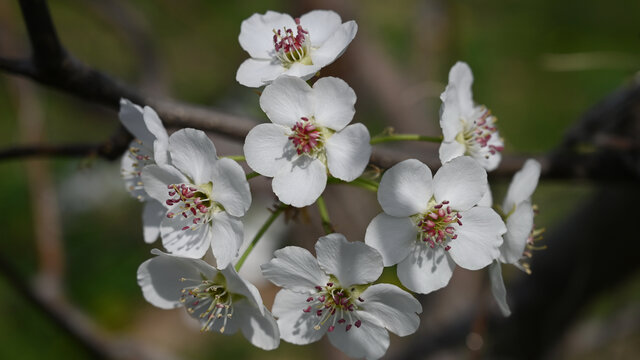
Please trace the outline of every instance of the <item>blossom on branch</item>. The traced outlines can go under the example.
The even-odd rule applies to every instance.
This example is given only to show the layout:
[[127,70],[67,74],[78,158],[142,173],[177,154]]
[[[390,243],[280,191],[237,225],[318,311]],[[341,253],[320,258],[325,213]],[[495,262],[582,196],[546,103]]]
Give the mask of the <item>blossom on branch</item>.
[[519,263],[522,259],[532,256],[527,248],[532,247],[537,233],[534,229],[534,211],[531,201],[531,197],[537,186],[541,169],[540,165],[536,160],[528,159],[522,169],[514,175],[501,208],[507,231],[503,236],[504,241],[500,249],[500,257],[493,262],[489,268],[493,296],[496,300],[503,315],[510,316],[510,310],[506,300],[506,291],[502,277],[501,263],[514,265],[526,272],[530,271],[527,263]]
[[418,160],[411,159],[398,163],[383,174],[378,191],[378,200],[384,212],[373,218],[366,231],[365,242],[380,252],[385,266],[398,264],[397,273],[402,284],[411,290],[420,293],[427,293],[447,286],[456,264],[470,270],[478,270],[488,265],[499,256],[499,248],[503,241],[501,236],[507,230],[500,217],[492,208],[476,206],[487,190],[487,176],[485,170],[471,157],[458,157],[443,165],[433,177],[429,168]]
[[171,309],[184,306],[189,314],[200,321],[203,331],[218,331],[225,334],[233,334],[240,330],[253,345],[266,350],[278,348],[280,338],[276,321],[271,314],[264,306],[260,295],[256,287],[239,276],[232,265],[218,270],[202,260],[185,258],[169,255],[155,249],[151,252],[157,256],[146,261],[139,266],[137,273],[138,283],[142,290],[145,299],[153,305],[163,309]]
[[168,145],[168,135],[156,112],[150,106],[141,107],[126,99],[121,99],[119,115],[120,121],[135,138],[130,144],[128,150],[123,156],[121,163],[121,172],[127,191],[134,197],[140,201],[145,202],[143,213],[143,234],[145,242],[150,243],[154,242],[159,236],[159,227],[164,215],[164,209],[161,203],[148,196],[144,189],[141,176],[142,170],[145,166],[155,164],[163,165],[168,164],[170,160],[167,149]]
[[165,206],[165,216],[160,227],[163,246],[172,254],[194,258],[201,258],[210,246],[216,261],[218,268],[224,268],[236,257],[243,240],[243,226],[239,217],[243,216],[250,206],[251,196],[248,183],[244,172],[239,164],[228,158],[218,159],[215,146],[203,131],[192,129],[182,129],[169,136],[168,148],[172,161],[172,165],[149,165],[143,169],[142,176],[145,191]]
[[473,100],[471,87],[473,80],[473,76],[468,65],[463,62],[457,62],[451,69],[449,75],[449,83],[441,96],[442,104],[440,116],[440,124],[443,131],[444,138],[439,150],[440,160],[445,163],[457,157],[465,155],[471,156],[476,160],[488,171],[494,170],[500,163],[504,142],[500,137],[495,124],[497,118],[492,115],[490,110],[483,106],[476,106]]
[[322,193],[326,185],[328,172],[335,177],[345,181],[352,181],[362,174],[367,164],[371,153],[370,136],[366,127],[360,123],[349,125],[354,115],[355,93],[343,80],[331,77],[321,78],[311,87],[303,79],[287,76],[281,76],[265,88],[260,98],[260,106],[272,122],[258,125],[251,130],[245,139],[244,152],[247,163],[253,170],[262,175],[273,178],[272,187],[281,202],[298,207],[311,205]]
[[331,343],[350,357],[376,359],[383,356],[389,345],[388,330],[402,337],[411,334],[417,330],[419,323],[418,313],[422,311],[420,303],[408,293],[393,285],[387,284],[371,284],[381,275],[383,268],[382,258],[376,250],[360,242],[348,242],[343,235],[335,233],[320,238],[315,245],[317,259],[306,250],[298,247],[289,246],[274,252],[275,258],[262,266],[263,275],[275,284],[283,288],[276,296],[272,311],[277,318],[281,338],[288,342],[301,345],[317,342],[327,333]]
[[279,76],[284,74],[301,78],[305,80],[309,79],[323,67],[330,64],[343,53],[355,36],[357,31],[357,25],[353,20],[343,23],[339,15],[333,11],[325,10],[315,10],[294,19],[290,15],[269,11],[264,14],[254,14],[242,22],[239,40],[241,47],[252,56],[241,64],[236,75],[236,79],[240,84],[250,87],[259,87],[270,83]]

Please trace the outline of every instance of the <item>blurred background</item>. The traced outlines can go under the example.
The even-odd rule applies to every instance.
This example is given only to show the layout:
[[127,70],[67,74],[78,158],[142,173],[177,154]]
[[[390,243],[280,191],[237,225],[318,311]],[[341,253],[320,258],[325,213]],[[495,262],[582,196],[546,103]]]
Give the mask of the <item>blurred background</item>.
[[[474,101],[488,106],[497,117],[508,155],[544,156],[558,147],[571,125],[609,94],[636,81],[640,67],[640,2],[587,0],[522,2],[506,0],[460,1],[428,0],[367,1],[265,0],[216,2],[204,0],[57,0],[49,3],[59,37],[70,53],[90,65],[140,88],[147,94],[165,96],[264,121],[256,92],[235,82],[236,69],[248,56],[237,42],[241,22],[252,14],[273,10],[298,16],[313,9],[331,9],[359,24],[358,35],[343,56],[321,73],[345,79],[358,95],[355,121],[366,124],[374,136],[390,125],[398,132],[439,135],[438,112],[449,69],[457,60],[467,61],[474,72]],[[303,347],[282,342],[278,350],[267,352],[254,348],[240,335],[201,334],[182,309],[165,311],[146,303],[136,282],[136,268],[149,257],[153,245],[143,244],[141,229],[141,204],[129,197],[120,178],[119,163],[96,158],[50,159],[3,159],[0,163],[0,252],[4,276],[0,276],[0,359],[85,359],[97,356],[19,291],[15,278],[54,298],[64,298],[68,312],[92,333],[121,349],[123,358],[140,347],[156,358],[210,359],[214,358],[315,359],[344,357],[325,340]],[[531,277],[505,266],[505,278],[514,316],[502,320],[489,292],[486,272],[458,269],[447,288],[420,298],[424,308],[420,330],[407,338],[393,337],[387,358],[501,358],[634,359],[640,357],[640,275],[637,258],[639,237],[634,228],[639,188],[637,178],[607,182],[573,178],[543,178],[532,200],[541,208],[535,224],[546,229],[546,250],[535,254]],[[103,141],[118,128],[117,112],[5,73],[0,73],[0,150],[19,144],[93,143]],[[258,275],[258,263],[268,261],[274,248],[292,244],[310,249],[323,232],[314,206],[297,213],[286,225],[281,217],[248,260],[243,272],[258,286],[269,309],[277,290]],[[335,228],[354,241],[363,241],[366,225],[380,210],[374,194],[342,185],[333,185],[325,197]],[[17,58],[31,53],[18,1],[0,1],[0,56]],[[267,208],[275,202],[268,179],[251,179],[254,202],[247,218],[247,234],[250,238],[268,215]],[[389,147],[403,151],[406,157],[437,154],[437,145],[396,143]],[[211,133],[221,155],[241,155],[241,144]],[[511,178],[505,176],[491,178],[495,199],[502,199]],[[394,268],[384,273],[384,281],[396,282]]]

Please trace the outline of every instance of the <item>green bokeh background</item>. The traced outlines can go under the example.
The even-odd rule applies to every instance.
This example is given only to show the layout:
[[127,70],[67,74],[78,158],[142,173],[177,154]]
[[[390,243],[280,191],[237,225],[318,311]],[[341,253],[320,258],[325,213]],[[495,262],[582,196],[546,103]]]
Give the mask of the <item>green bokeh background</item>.
[[[476,101],[488,105],[499,118],[499,126],[510,153],[540,153],[552,149],[568,127],[596,102],[631,79],[640,67],[640,31],[637,26],[640,3],[623,0],[599,1],[467,1],[437,2],[433,8],[418,0],[400,0],[390,6],[388,2],[359,1],[348,4],[361,29],[374,39],[411,81],[445,83],[449,67],[457,60],[468,61],[475,75],[474,92]],[[121,1],[152,36],[147,39],[168,93],[175,98],[263,119],[254,91],[235,83],[235,71],[246,55],[237,42],[241,21],[255,12],[263,13],[269,9],[296,14],[303,8],[295,1],[262,1],[222,2],[201,0],[171,1]],[[111,333],[126,333],[140,312],[149,310],[135,281],[136,268],[148,257],[151,247],[141,242],[140,205],[129,198],[123,190],[86,207],[83,211],[70,209],[74,196],[60,198],[66,265],[66,290],[70,300]],[[70,52],[83,61],[135,85],[144,69],[134,40],[92,1],[57,0],[49,2],[59,35]],[[86,359],[88,354],[20,296],[0,276],[0,359],[41,359],[44,350],[50,359]],[[7,160],[0,162],[0,252],[27,279],[37,271],[31,208],[24,160]],[[116,114],[38,85],[35,91],[44,115],[46,143],[100,142],[117,128]],[[228,337],[207,334],[207,341],[198,341],[196,346],[180,350],[185,358],[209,359],[214,356],[237,358],[320,358],[325,354],[313,347],[298,347],[283,343],[276,352],[263,352],[252,347],[239,335]],[[543,210],[537,222],[549,228],[591,191],[590,184],[543,181],[533,199]],[[118,164],[95,159],[48,160],[56,190],[69,189],[72,176],[86,179],[89,192],[107,191],[93,173],[118,175]],[[0,149],[20,143],[16,107],[16,91],[6,74],[0,74]],[[28,43],[17,2],[8,0],[0,4],[0,31],[13,42],[14,54],[28,53]],[[640,276],[586,309],[584,317],[604,316],[623,306],[640,302]],[[447,30],[438,51],[426,57],[417,44],[426,34],[415,29],[430,29],[430,23],[414,26],[425,19],[425,10],[441,9]],[[364,95],[357,105],[356,119],[374,130],[381,130],[385,121],[373,100]],[[438,98],[431,96],[425,100],[425,119],[437,119]],[[507,184],[496,184],[497,198],[504,192]],[[435,63],[427,78],[424,66]],[[579,55],[567,60],[559,55]]]

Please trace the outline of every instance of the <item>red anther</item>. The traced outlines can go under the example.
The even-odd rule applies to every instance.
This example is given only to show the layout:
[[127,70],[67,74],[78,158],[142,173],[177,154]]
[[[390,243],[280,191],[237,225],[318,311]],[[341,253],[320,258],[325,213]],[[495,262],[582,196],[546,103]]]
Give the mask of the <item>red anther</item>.
[[335,308],[334,307],[331,311],[331,315],[334,315],[337,309]]
[[440,204],[437,204],[439,205],[435,205],[434,207],[435,209],[439,209],[444,205]]
[[323,288],[319,286],[315,286],[315,288],[319,291],[323,290],[321,289]]
[[346,320],[344,319],[339,319],[337,322],[340,324],[342,324],[346,322]]
[[310,302],[314,300],[314,298],[312,297],[308,297],[306,301],[306,302]]
[[432,228],[435,227],[435,223],[431,220],[427,220],[426,223],[425,223],[428,228]]
[[461,213],[458,212],[456,215],[460,220],[462,217]]
[[327,285],[329,287],[333,287],[334,283],[330,282],[328,282]]
[[324,303],[324,302],[326,299],[324,295],[320,295],[322,296],[318,297],[318,301]]
[[457,223],[461,226],[462,226],[462,222],[459,220],[457,220]]
[[170,212],[166,214],[167,218],[172,218],[176,215],[172,212]]
[[451,247],[447,245],[448,246],[445,246],[444,250],[447,251],[449,251]]
[[174,191],[170,191],[169,194],[169,196],[173,196],[177,193]]
[[189,216],[184,212],[182,212],[183,217],[186,218]]
[[311,311],[312,307],[310,306],[309,306],[305,309],[303,309],[303,312],[308,313]]
[[454,228],[449,226],[450,227],[448,227],[444,230],[449,234],[453,234],[454,232]]
[[358,328],[360,328],[361,324],[362,324],[361,320],[357,320],[354,325]]
[[191,209],[190,207],[190,210],[195,217],[197,215],[197,213],[196,209],[192,207]]
[[440,217],[444,217],[446,214],[445,210],[441,208],[439,209],[438,210],[438,214]]
[[456,233],[452,238],[452,240],[455,239],[457,239],[458,235]]
[[183,231],[188,229],[191,227],[187,226],[184,226],[182,229]]
[[446,204],[444,205],[451,203],[447,200],[445,200],[441,202],[443,203],[441,204]]
[[358,297],[358,300],[361,302],[365,302],[363,301],[365,300],[360,297]]
[[451,214],[451,208],[449,205],[447,208],[447,213],[450,214]]
[[342,298],[340,302],[341,305],[346,305],[349,301],[349,299],[347,298]]
[[174,185],[168,185],[167,187],[168,189],[172,189],[176,186]]
[[336,327],[332,325],[330,326],[329,327],[327,331],[329,332],[333,332],[335,328]]
[[317,310],[316,313],[317,316],[322,316],[323,310],[321,309],[319,310]]
[[167,201],[166,199],[166,203],[168,206],[172,206],[173,205],[173,201],[172,199],[168,199]]
[[432,212],[433,213],[429,213],[428,216],[435,220],[439,219],[438,218],[438,215],[437,214]]

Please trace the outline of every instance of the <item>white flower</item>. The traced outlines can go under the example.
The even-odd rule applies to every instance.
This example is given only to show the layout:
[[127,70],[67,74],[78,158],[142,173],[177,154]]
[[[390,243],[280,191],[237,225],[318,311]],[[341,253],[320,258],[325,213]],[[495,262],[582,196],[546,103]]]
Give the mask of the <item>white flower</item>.
[[315,10],[295,19],[288,15],[270,11],[263,15],[255,14],[242,22],[239,40],[241,46],[251,57],[243,62],[237,71],[236,80],[243,85],[250,87],[258,87],[268,84],[279,76],[283,74],[299,77],[306,80],[310,78],[322,68],[330,64],[346,50],[346,48],[356,35],[357,25],[353,20],[343,23],[339,15],[332,11],[324,10]]
[[[530,199],[537,185],[540,176],[541,166],[536,160],[528,159],[522,169],[515,174],[501,208],[503,213],[507,231],[503,236],[504,241],[500,249],[500,258],[495,260],[489,268],[492,292],[504,316],[510,316],[510,310],[506,300],[506,290],[504,285],[500,263],[513,264],[520,268],[518,262],[523,258],[527,245],[532,245],[532,234],[534,226],[534,211]],[[528,271],[528,267],[522,270]]]
[[499,256],[499,248],[502,243],[501,235],[507,230],[500,217],[492,208],[475,206],[484,195],[487,186],[486,171],[471,157],[458,157],[443,165],[433,177],[429,168],[418,160],[410,159],[397,164],[384,173],[378,191],[378,200],[384,212],[375,217],[366,229],[365,242],[380,252],[387,267],[398,263],[397,274],[403,285],[417,293],[428,293],[447,285],[456,264],[470,270],[477,270],[488,265]]
[[136,137],[130,144],[128,151],[124,154],[121,164],[121,172],[127,190],[132,196],[145,203],[143,213],[143,233],[145,242],[150,243],[154,242],[159,235],[159,227],[164,215],[163,206],[157,201],[149,197],[144,190],[141,175],[142,170],[145,166],[153,164],[163,165],[171,162],[167,151],[168,143],[168,135],[156,112],[151,108],[147,106],[143,108],[126,99],[121,99],[119,117],[121,122],[129,132]]
[[441,96],[442,103],[440,119],[440,124],[443,131],[444,138],[439,150],[440,160],[444,163],[459,156],[468,155],[474,158],[488,171],[493,170],[499,165],[504,144],[495,126],[496,119],[485,106],[476,106],[473,101],[471,87],[473,80],[473,76],[468,65],[463,62],[458,62],[451,69],[449,75],[449,83]]
[[154,306],[164,309],[171,309],[184,306],[190,315],[200,321],[203,331],[218,331],[225,334],[233,334],[239,330],[253,345],[266,350],[276,349],[279,344],[279,334],[277,324],[270,312],[264,307],[261,297],[255,286],[240,277],[231,264],[220,271],[200,259],[191,259],[169,255],[155,249],[151,252],[158,256],[148,260],[141,264],[137,272],[137,278],[145,299]]
[[419,324],[419,318],[416,313],[421,313],[422,308],[419,302],[408,293],[393,285],[387,284],[369,285],[381,275],[383,268],[382,260],[378,252],[361,242],[348,242],[343,235],[334,233],[320,238],[315,245],[317,260],[307,250],[297,247],[286,247],[275,252],[275,258],[262,266],[263,275],[275,284],[283,288],[276,296],[272,310],[278,321],[281,339],[291,343],[301,345],[318,341],[326,332],[332,344],[351,357],[373,359],[382,357],[390,344],[387,330],[404,337],[415,332]]
[[240,218],[249,208],[251,201],[249,186],[241,166],[231,159],[218,159],[214,145],[203,131],[192,129],[183,129],[172,134],[169,139],[168,146],[173,165],[149,165],[144,168],[142,175],[145,190],[150,196],[159,201],[166,207],[166,215],[161,224],[160,228],[163,246],[170,252],[177,255],[195,258],[203,257],[210,246],[218,267],[224,268],[236,257],[243,240],[243,227]]
[[356,99],[355,93],[343,80],[331,77],[321,78],[311,88],[303,79],[287,76],[282,76],[265,88],[260,98],[260,106],[272,122],[254,127],[245,138],[244,151],[247,163],[257,173],[273,178],[272,187],[281,202],[298,207],[302,207],[312,204],[320,195],[326,186],[327,170],[335,177],[349,182],[361,175],[367,164],[371,153],[370,136],[366,127],[359,123],[347,126],[352,119],[355,112],[354,106]]

